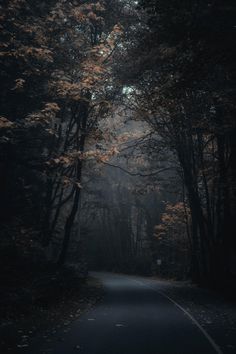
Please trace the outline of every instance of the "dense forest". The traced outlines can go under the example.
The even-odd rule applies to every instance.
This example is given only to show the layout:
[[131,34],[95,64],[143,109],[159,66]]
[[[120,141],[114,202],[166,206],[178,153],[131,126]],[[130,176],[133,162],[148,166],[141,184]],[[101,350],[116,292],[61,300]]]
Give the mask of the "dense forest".
[[0,110],[0,246],[1,282],[5,291],[12,291],[11,277],[26,276],[29,269],[33,280],[41,269],[62,269],[67,265],[78,271],[81,277],[86,277],[89,268],[184,279],[189,278],[200,284],[231,289],[236,287],[236,122],[235,118],[236,6],[234,0],[139,0],[65,1],[2,0],[0,4],[0,83],[1,87]]

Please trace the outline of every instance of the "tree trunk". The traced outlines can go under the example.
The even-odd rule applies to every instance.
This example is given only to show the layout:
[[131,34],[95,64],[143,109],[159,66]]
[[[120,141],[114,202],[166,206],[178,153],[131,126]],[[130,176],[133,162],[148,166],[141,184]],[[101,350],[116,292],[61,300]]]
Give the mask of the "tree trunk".
[[75,217],[77,213],[79,205],[80,191],[81,191],[78,187],[75,192],[75,194],[72,208],[70,213],[66,221],[64,237],[61,252],[58,261],[58,265],[61,266],[65,263],[69,245],[71,234],[74,222]]

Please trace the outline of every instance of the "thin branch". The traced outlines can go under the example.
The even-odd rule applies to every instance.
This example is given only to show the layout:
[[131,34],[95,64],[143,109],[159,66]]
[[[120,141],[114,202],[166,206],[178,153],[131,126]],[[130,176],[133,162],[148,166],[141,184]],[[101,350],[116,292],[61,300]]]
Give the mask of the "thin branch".
[[174,167],[169,167],[158,170],[148,174],[144,174],[137,172],[132,172],[120,166],[111,164],[111,163],[101,161],[103,164],[111,167],[119,169],[124,172],[132,176],[149,177],[154,176],[160,173],[164,172],[168,170],[175,169]]

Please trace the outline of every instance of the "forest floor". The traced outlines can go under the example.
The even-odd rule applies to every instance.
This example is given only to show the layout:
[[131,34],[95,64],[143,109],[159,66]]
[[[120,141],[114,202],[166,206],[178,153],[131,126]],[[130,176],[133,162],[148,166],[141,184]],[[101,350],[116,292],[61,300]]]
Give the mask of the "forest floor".
[[[187,311],[206,331],[215,341],[220,347],[224,353],[236,353],[236,299],[232,296],[227,295],[222,295],[212,290],[199,287],[189,281],[179,281],[165,280],[157,278],[153,278],[154,283],[158,282],[161,292],[177,303]],[[151,278],[150,281],[152,283]]]
[[99,281],[91,277],[83,278],[74,271],[70,269],[65,268],[61,270],[57,270],[49,266],[39,272],[33,269],[23,272],[14,268],[14,271],[7,269],[1,272],[0,313],[1,322],[0,325],[0,353],[17,353],[22,349],[28,347],[31,339],[37,336],[42,338],[42,341],[48,341],[52,335],[61,329],[66,333],[69,329],[70,323],[76,320],[83,313],[93,307],[96,302],[102,297],[103,291]]

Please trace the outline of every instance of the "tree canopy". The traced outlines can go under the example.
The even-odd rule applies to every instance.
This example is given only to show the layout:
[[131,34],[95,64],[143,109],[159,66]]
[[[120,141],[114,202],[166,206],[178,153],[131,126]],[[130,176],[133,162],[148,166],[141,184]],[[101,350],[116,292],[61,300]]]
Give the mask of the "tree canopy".
[[[111,261],[115,253],[121,263],[130,257],[137,258],[139,241],[145,239],[146,246],[140,249],[151,270],[158,254],[164,250],[167,244],[177,252],[176,262],[183,258],[190,262],[190,274],[196,281],[216,284],[220,275],[229,286],[236,275],[236,245],[235,234],[236,185],[235,60],[235,23],[236,7],[234,1],[170,0],[133,0],[74,1],[54,0],[37,2],[30,0],[5,0],[1,2],[0,29],[0,83],[1,87],[0,110],[0,188],[1,250],[6,249],[27,255],[35,253],[61,266],[68,259],[85,257],[78,250],[81,246],[81,232],[88,218],[96,243],[100,234]],[[111,202],[105,190],[107,185],[115,199]],[[107,168],[120,170],[109,178]],[[111,204],[115,206],[113,215],[107,211]],[[131,180],[125,179],[122,173],[134,176]],[[94,204],[96,213],[93,218]]]

